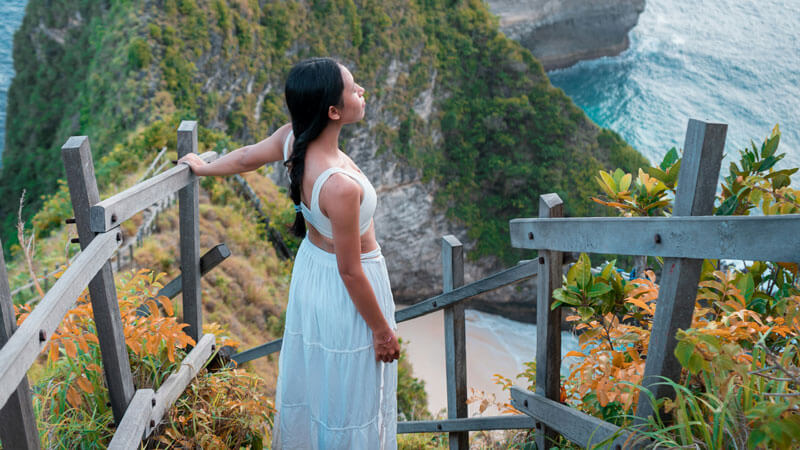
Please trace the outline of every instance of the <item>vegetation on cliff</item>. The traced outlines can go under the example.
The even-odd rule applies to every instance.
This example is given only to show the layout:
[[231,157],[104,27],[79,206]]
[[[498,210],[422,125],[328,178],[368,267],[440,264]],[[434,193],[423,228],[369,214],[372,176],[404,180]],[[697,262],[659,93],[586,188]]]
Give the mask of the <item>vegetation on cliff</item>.
[[[61,2],[55,6],[32,0],[14,43],[16,76],[9,94],[9,123],[0,196],[16,199],[25,187],[37,208],[44,202],[40,195],[54,192],[63,170],[56,151],[70,134],[89,134],[96,157],[109,151],[136,127],[176,114],[225,133],[233,142],[259,140],[287,120],[282,98],[283,79],[294,61],[313,55],[333,55],[351,67],[368,94],[369,120],[356,126],[369,128],[375,147],[395,154],[436,182],[438,200],[451,218],[465,223],[479,243],[472,256],[494,254],[507,259],[507,219],[535,214],[537,194],[550,190],[562,194],[571,214],[588,214],[591,173],[611,164],[633,170],[647,162],[611,131],[599,131],[561,91],[551,87],[539,63],[525,50],[499,33],[496,21],[481,1],[355,1],[156,0],[81,2]],[[13,206],[0,205],[5,238],[14,224]],[[344,149],[355,130],[343,134]]]

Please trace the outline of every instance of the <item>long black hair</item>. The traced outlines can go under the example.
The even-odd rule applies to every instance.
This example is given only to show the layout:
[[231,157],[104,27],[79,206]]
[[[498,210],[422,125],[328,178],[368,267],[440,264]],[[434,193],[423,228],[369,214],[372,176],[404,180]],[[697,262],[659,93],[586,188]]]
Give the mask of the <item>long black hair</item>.
[[[330,106],[341,106],[344,84],[340,67],[335,60],[328,58],[310,58],[297,63],[290,71],[285,86],[285,97],[291,118],[292,128],[295,138],[291,157],[284,164],[289,168],[290,184],[290,196],[295,205],[299,206],[301,201],[301,191],[306,152],[309,144],[321,134],[329,122],[328,111]],[[305,222],[301,213],[297,212],[291,230],[296,236],[303,237],[306,232]]]

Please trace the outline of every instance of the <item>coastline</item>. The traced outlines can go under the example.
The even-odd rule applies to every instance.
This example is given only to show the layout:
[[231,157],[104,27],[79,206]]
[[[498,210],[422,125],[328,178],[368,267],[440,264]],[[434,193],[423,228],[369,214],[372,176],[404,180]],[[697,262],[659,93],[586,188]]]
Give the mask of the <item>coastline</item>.
[[[467,309],[465,313],[467,360],[467,379],[468,395],[472,396],[475,390],[483,391],[488,397],[494,395],[497,402],[502,403],[509,401],[508,393],[503,391],[501,387],[493,382],[493,374],[500,374],[513,380],[514,384],[526,387],[524,380],[515,379],[517,375],[525,370],[524,362],[536,360],[536,325],[518,322],[493,314]],[[444,315],[441,310],[433,313],[398,324],[398,333],[403,341],[408,359],[411,364],[414,376],[424,381],[428,399],[428,410],[435,416],[446,409],[446,394],[444,336]],[[577,349],[577,337],[568,332],[562,332],[562,355],[570,350]],[[478,414],[479,403],[475,402],[468,405],[469,417]],[[499,411],[491,406],[479,415],[485,416],[498,415]],[[566,362],[562,367],[562,374],[568,369]]]

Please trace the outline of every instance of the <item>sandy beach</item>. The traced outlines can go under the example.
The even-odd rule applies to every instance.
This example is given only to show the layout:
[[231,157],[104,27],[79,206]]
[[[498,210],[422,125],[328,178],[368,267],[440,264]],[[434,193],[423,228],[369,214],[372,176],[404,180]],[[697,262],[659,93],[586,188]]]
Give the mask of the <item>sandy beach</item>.
[[[509,402],[508,394],[492,381],[493,375],[498,373],[513,380],[520,386],[526,381],[515,379],[516,375],[524,371],[524,362],[534,360],[536,353],[536,325],[517,322],[499,316],[468,309],[465,313],[467,348],[467,387],[483,391],[489,395],[494,394],[498,402]],[[415,376],[425,381],[429,410],[435,415],[446,408],[445,366],[443,312],[440,311],[399,324],[399,335],[404,340],[407,354]],[[562,354],[577,347],[577,339],[569,333],[562,333]],[[469,416],[475,415],[478,410],[478,403],[469,404]],[[483,412],[483,416],[497,415],[498,411],[491,408]]]

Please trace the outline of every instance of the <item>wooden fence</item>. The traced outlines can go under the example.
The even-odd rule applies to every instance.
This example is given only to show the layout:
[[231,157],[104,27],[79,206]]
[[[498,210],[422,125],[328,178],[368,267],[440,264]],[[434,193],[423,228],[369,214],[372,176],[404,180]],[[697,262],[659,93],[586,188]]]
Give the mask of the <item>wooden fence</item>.
[[[222,243],[200,258],[198,220],[198,181],[187,166],[181,165],[139,183],[135,186],[100,202],[88,137],[72,136],[61,149],[81,248],[81,252],[21,325],[17,328],[5,264],[0,252],[0,438],[4,448],[39,449],[39,438],[26,374],[82,291],[88,285],[113,415],[118,427],[110,448],[138,448],[141,440],[150,435],[165,413],[215,350],[215,337],[210,334],[202,336],[200,277],[230,254]],[[177,191],[179,196],[181,275],[158,292],[171,298],[183,292],[183,321],[189,324],[187,332],[197,343],[175,373],[171,374],[157,391],[134,388],[110,260],[123,240],[119,225],[140,211],[167,198]],[[178,156],[197,151],[197,123],[184,120],[178,129]],[[217,154],[210,152],[200,156],[207,161],[215,159]]]
[[[800,240],[796,237],[800,224],[800,215],[750,217],[711,216],[718,182],[727,126],[689,120],[672,217],[610,218],[560,218],[541,214],[542,206],[551,207],[561,202],[554,194],[543,196],[539,219],[515,219],[510,222],[511,243],[513,247],[539,250],[540,262],[545,268],[540,274],[538,300],[537,372],[537,385],[535,394],[512,387],[512,405],[535,419],[539,448],[559,433],[575,443],[586,446],[611,438],[614,448],[623,448],[628,439],[617,427],[559,403],[560,337],[560,309],[551,310],[552,292],[560,283],[550,269],[566,250],[593,253],[660,256],[664,258],[659,291],[643,381],[643,385],[659,399],[673,394],[667,385],[659,383],[664,377],[677,381],[682,368],[674,355],[676,330],[690,328],[703,259],[765,260],[787,262],[800,262]],[[655,413],[647,396],[640,395],[636,413],[641,418]],[[764,239],[754,239],[754,235],[771,237]],[[552,277],[545,282],[541,274]]]

